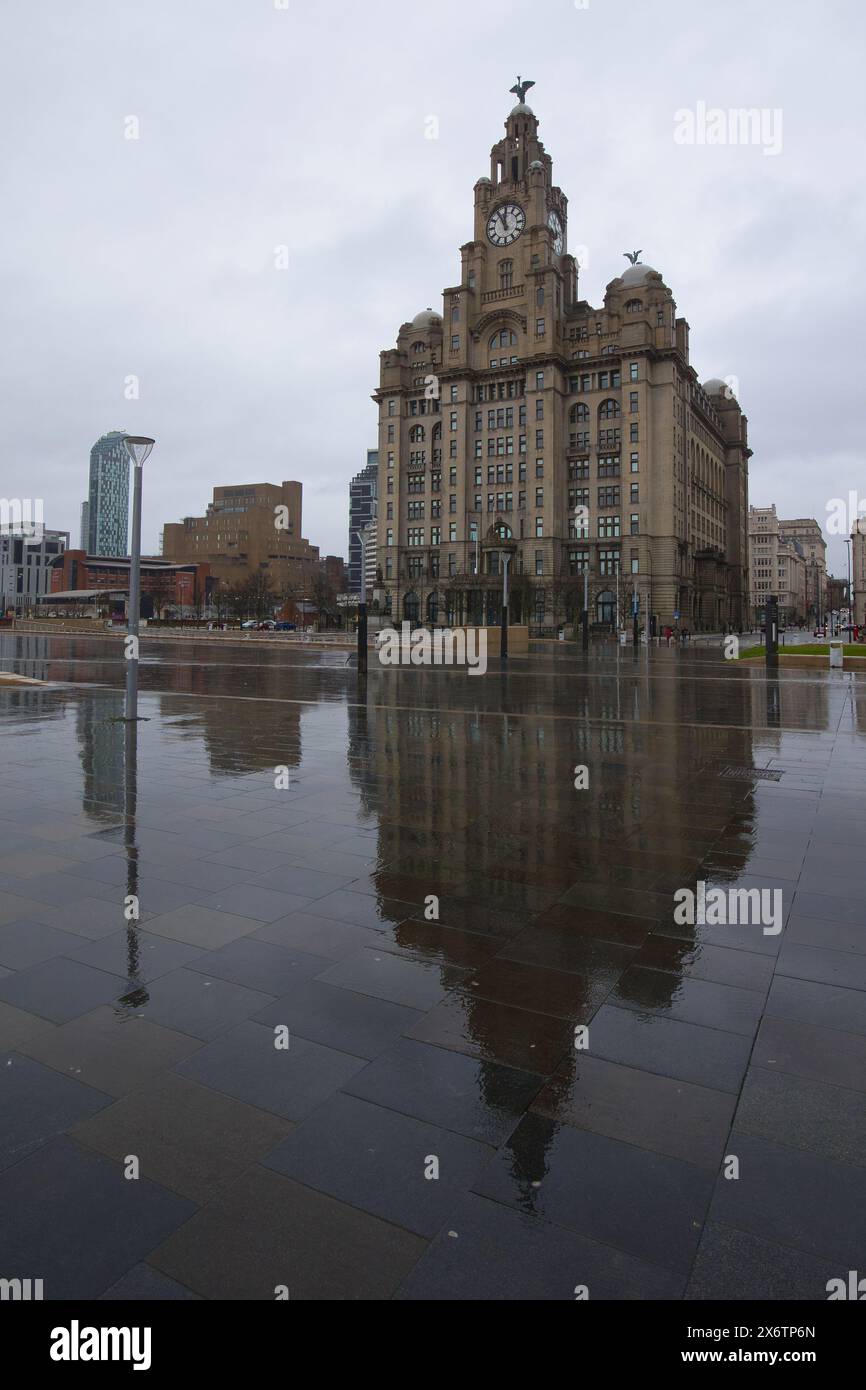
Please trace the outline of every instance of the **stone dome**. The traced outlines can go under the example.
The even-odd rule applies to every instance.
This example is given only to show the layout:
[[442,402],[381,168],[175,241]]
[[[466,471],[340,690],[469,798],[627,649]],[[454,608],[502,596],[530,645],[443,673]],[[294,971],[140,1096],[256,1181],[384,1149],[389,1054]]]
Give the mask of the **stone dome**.
[[414,329],[421,330],[430,328],[441,327],[442,323],[442,318],[429,307],[427,309],[418,313],[412,321],[411,326]]
[[727,385],[723,380],[716,378],[708,380],[702,384],[702,389],[708,394],[717,394],[724,393],[727,389]]
[[492,182],[490,178],[486,176],[481,176],[476,182],[476,186],[484,184],[492,186]]
[[630,265],[620,278],[621,284],[626,287],[634,287],[643,284],[649,274],[657,274],[653,267],[641,263]]
[[536,159],[531,162],[528,167],[530,170],[537,169],[543,170],[544,166],[541,160]]
[[530,107],[524,102],[520,102],[510,111],[510,117],[517,115],[526,115],[534,117],[534,113]]

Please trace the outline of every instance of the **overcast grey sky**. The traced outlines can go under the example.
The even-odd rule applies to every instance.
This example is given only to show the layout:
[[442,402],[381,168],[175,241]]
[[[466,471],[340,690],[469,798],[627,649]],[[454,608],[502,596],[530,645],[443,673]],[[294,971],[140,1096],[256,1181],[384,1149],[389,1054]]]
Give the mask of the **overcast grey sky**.
[[[691,328],[692,361],[702,378],[735,375],[750,423],[750,501],[825,521],[828,500],[866,489],[863,455],[863,388],[856,365],[866,297],[863,158],[866,31],[863,0],[656,0],[532,0],[365,0],[7,0],[3,8],[0,101],[4,134],[0,252],[3,312],[0,495],[45,498],[45,523],[77,533],[91,444],[111,428],[155,435],[158,444],[145,471],[144,544],[154,552],[162,523],[204,511],[214,484],[299,478],[304,484],[304,533],[326,553],[347,553],[347,483],[376,441],[375,390],[381,349],[393,346],[398,326],[458,280],[459,246],[472,235],[473,183],[489,170],[489,147],[501,137],[517,71],[537,81],[529,97],[569,206],[569,241],[589,248],[580,292],[596,305],[632,247],[663,274]],[[675,113],[703,101],[711,108],[761,107],[782,112],[782,152],[768,156],[760,146],[681,145],[674,142]],[[843,571],[844,545],[834,540],[830,567]],[[274,247],[288,246],[288,270],[275,268]],[[139,378],[140,399],[124,399],[125,380]],[[439,120],[439,139],[424,138],[430,115]],[[125,139],[130,115],[139,121],[139,139]]]

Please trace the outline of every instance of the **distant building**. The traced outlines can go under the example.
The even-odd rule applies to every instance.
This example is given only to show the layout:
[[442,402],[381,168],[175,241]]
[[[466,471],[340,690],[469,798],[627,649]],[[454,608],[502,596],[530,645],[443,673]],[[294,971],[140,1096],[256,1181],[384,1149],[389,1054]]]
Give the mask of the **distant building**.
[[365,602],[370,603],[372,596],[372,592],[376,586],[378,535],[378,520],[375,514],[372,519],[362,527],[359,533],[364,557],[364,575],[365,579],[363,593],[359,590],[359,595]]
[[348,590],[350,595],[357,596],[361,591],[362,557],[361,529],[375,516],[378,486],[379,450],[367,449],[367,465],[350,483]]
[[53,561],[68,549],[70,533],[48,530],[41,526],[33,537],[11,530],[0,532],[0,617],[9,608],[19,612],[36,607],[39,596],[50,590]]
[[762,508],[750,506],[748,520],[751,598],[752,617],[759,622],[770,596],[777,597],[779,612],[790,624],[804,621],[807,615],[807,594],[806,561],[803,543],[792,533],[783,533],[784,524],[777,517],[775,505]]
[[854,623],[862,627],[866,625],[866,534],[862,534],[859,529],[855,529],[852,538],[852,560],[854,611]]
[[346,564],[342,556],[326,556],[320,562],[320,566],[327,579],[329,586],[336,596],[346,592],[347,577],[346,572]]
[[826,544],[820,524],[813,517],[779,521],[779,533],[781,538],[792,538],[798,540],[802,546],[805,562],[805,616],[816,621],[824,616],[826,581]]
[[276,596],[295,598],[309,596],[319,565],[319,550],[302,537],[302,483],[294,481],[279,485],[263,483],[216,487],[204,517],[188,517],[178,523],[166,523],[163,528],[162,555],[167,560],[207,564],[212,575],[224,585],[242,584],[254,572],[263,571],[270,575]]
[[123,555],[128,552],[129,496],[129,477],[130,461],[123,441],[127,435],[122,431],[112,431],[101,437],[93,446],[90,456],[89,489],[87,504],[87,545],[82,547],[90,554],[106,556]]
[[[89,555],[79,549],[67,550],[52,563],[51,579],[41,603],[41,608],[100,605],[110,607],[123,604],[129,593],[130,557],[108,557]],[[170,563],[156,557],[141,557],[141,616],[149,619],[157,608],[160,613],[170,609],[176,616],[189,617],[207,608],[214,585],[207,564]]]
[[79,547],[86,551],[89,545],[89,502],[85,501],[81,503],[80,516]]

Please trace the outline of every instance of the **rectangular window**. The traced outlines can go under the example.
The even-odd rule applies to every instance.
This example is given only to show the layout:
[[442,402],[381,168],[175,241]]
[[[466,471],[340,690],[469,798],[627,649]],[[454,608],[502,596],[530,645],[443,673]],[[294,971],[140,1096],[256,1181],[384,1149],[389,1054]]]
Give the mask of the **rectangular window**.
[[579,550],[571,550],[569,553],[569,571],[571,575],[583,574],[589,570],[589,551],[584,549]]
[[449,450],[449,458],[457,458],[457,440],[451,440]]
[[455,385],[451,385],[450,392],[450,399],[452,403],[457,402],[458,398],[458,387]]
[[640,530],[639,521],[639,514],[631,514],[630,519],[630,534],[634,535],[638,535]]
[[453,514],[457,512],[457,499],[456,495],[451,494],[449,497],[449,512]]
[[536,538],[543,538],[544,533],[543,526],[543,517],[536,517],[535,522],[535,534]]
[[458,334],[454,334],[456,335],[452,335],[451,342],[451,346],[453,352],[459,350],[460,344],[460,338]]
[[544,572],[544,558],[543,551],[535,551],[535,574],[540,577]]
[[[544,383],[545,375],[543,370],[541,370],[536,372],[536,389],[541,391],[544,387]],[[541,331],[543,332],[543,327]]]
[[536,458],[535,475],[537,479],[543,478],[544,474],[544,462],[543,458]]
[[639,442],[639,428],[637,423],[632,423],[630,426],[630,442],[633,443]]
[[639,484],[633,482],[630,486],[630,500],[632,504],[637,504],[639,501]]
[[388,400],[388,415],[393,417],[396,413],[396,400]]
[[389,527],[386,532],[386,544],[389,548],[393,546],[393,530]]
[[545,318],[538,318],[536,321],[536,336],[543,336],[545,332]]
[[450,412],[450,431],[456,431],[458,427],[457,420],[458,422],[458,416],[457,412]]
[[536,450],[544,450],[544,430],[536,430]]
[[452,521],[449,525],[449,540],[452,544],[457,541],[457,524]]
[[639,407],[639,392],[629,392],[630,406],[630,413],[638,413]]
[[544,420],[544,403],[543,399],[538,399],[536,402],[536,412],[535,416],[536,420]]
[[537,509],[543,509],[544,504],[543,495],[543,488],[536,488],[535,505]]
[[432,546],[438,546],[441,542],[441,528],[438,526],[431,527],[430,542]]
[[620,516],[607,516],[598,518],[598,529],[597,533],[600,538],[618,538],[620,535]]
[[630,381],[635,382],[639,380],[639,364],[635,362],[629,363],[629,377]]
[[610,576],[614,575],[618,572],[620,565],[620,553],[618,549],[602,549],[598,551],[599,557],[599,571],[602,576]]
[[630,470],[633,474],[639,472],[639,454],[633,451],[630,456]]

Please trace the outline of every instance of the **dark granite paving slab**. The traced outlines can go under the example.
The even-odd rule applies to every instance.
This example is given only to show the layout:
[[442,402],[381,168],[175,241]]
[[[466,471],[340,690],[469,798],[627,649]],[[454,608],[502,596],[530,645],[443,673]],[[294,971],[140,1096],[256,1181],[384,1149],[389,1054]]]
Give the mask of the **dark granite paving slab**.
[[[154,863],[146,856],[141,857],[142,868],[152,877],[189,889],[195,889],[200,897],[226,891],[233,886],[244,883],[251,875],[251,871],[237,868],[222,862],[205,861],[199,858],[187,855],[182,859]],[[196,850],[193,854],[197,855],[201,852]]]
[[77,962],[58,957],[0,980],[0,998],[15,1007],[38,1015],[55,1023],[66,1022],[120,996],[126,987],[126,981],[119,977]]
[[605,984],[608,992],[623,971],[632,963],[637,948],[620,944],[603,942],[557,928],[537,928],[533,925],[505,945],[500,953],[501,958],[585,976],[600,986]]
[[486,1061],[481,1061],[404,1037],[344,1087],[348,1093],[491,1145],[501,1144],[512,1130],[542,1084],[541,1076]]
[[773,975],[774,963],[771,958],[752,952],[715,946],[705,943],[694,943],[659,934],[654,934],[648,937],[634,957],[634,967],[673,972],[684,977],[711,981],[720,984],[764,992],[768,989]]
[[766,1017],[761,1024],[751,1061],[754,1066],[860,1091],[866,1092],[866,1034],[841,1031],[790,1020]]
[[80,1143],[113,1158],[120,1169],[128,1155],[137,1156],[142,1176],[200,1204],[211,1200],[218,1191],[267,1153],[286,1136],[290,1127],[283,1120],[179,1076],[169,1074],[115,1102],[98,1115],[77,1125],[72,1136]]
[[18,920],[0,926],[0,966],[15,971],[39,964],[56,956],[67,954],[78,944],[87,945],[84,937],[77,940],[69,934],[55,928],[34,921]]
[[261,1167],[253,1167],[148,1256],[148,1263],[204,1297],[226,1301],[261,1300],[273,1302],[277,1288],[287,1289],[291,1301],[325,1300],[340,1301],[389,1299],[426,1248],[426,1241],[395,1226]]
[[572,973],[526,964],[500,956],[482,963],[459,988],[460,993],[576,1022],[589,1019],[604,1000],[609,990],[606,982]]
[[227,981],[209,977],[193,969],[181,968],[146,985],[146,1000],[138,992],[128,996],[128,1005],[138,1014],[153,1023],[205,1040],[209,1040],[252,1015],[272,1001],[269,995]]
[[794,909],[798,914],[816,918],[821,920],[853,924],[862,926],[864,922],[864,894],[857,890],[847,896],[833,895],[812,891],[798,890],[794,903]]
[[737,1102],[734,1096],[577,1052],[562,1065],[532,1103],[531,1112],[659,1153],[717,1172]]
[[239,916],[199,904],[188,904],[158,916],[147,923],[148,930],[155,934],[195,946],[202,950],[216,949],[253,932],[261,925],[260,920],[246,916]]
[[135,982],[150,982],[202,956],[201,948],[153,935],[144,927],[130,926],[100,940],[73,944],[73,939],[66,934],[67,946],[63,953],[67,958]]
[[782,976],[775,976],[766,1005],[766,1016],[844,1031],[866,1034],[866,992]]
[[[413,914],[413,904],[394,900],[381,900],[362,894],[342,889],[313,901],[305,910],[311,915],[320,916],[357,926],[378,929],[401,922]],[[449,921],[448,925],[460,925]]]
[[143,1178],[130,1182],[124,1177],[122,1165],[86,1149],[65,1135],[54,1139],[0,1175],[0,1229],[3,1233],[4,1266],[11,1270],[42,1271],[46,1300],[95,1299],[117,1282],[119,1278],[186,1221],[196,1209],[191,1202]]
[[91,1116],[111,1103],[111,1097],[77,1079],[61,1075],[26,1056],[6,1052],[0,1056],[0,1113],[4,1117],[0,1134],[0,1170],[18,1162],[57,1134],[62,1133],[80,1120]]
[[298,866],[288,866],[271,870],[256,878],[255,883],[259,887],[301,898],[311,901],[322,898],[338,890],[357,876],[357,872],[345,874],[327,873]]
[[734,1181],[718,1177],[709,1219],[826,1260],[841,1262],[840,1276],[858,1267],[866,1239],[866,1206],[863,1202],[863,1169],[786,1145],[733,1130],[727,1152],[738,1157],[740,1177]]
[[714,1184],[713,1175],[693,1165],[531,1114],[524,1118],[474,1186],[480,1194],[567,1227],[683,1276],[689,1272]]
[[373,949],[389,951],[417,960],[446,967],[455,967],[468,971],[474,970],[489,961],[499,949],[497,941],[487,936],[417,919],[411,918],[377,933],[378,939],[371,943]]
[[423,1015],[418,1010],[312,980],[300,982],[289,993],[255,1014],[255,1020],[273,1027],[280,1025],[288,1027],[291,1034],[314,1041],[360,1058],[372,1059],[387,1049]]
[[23,1043],[40,1033],[52,1031],[55,1025],[44,1018],[0,1001],[0,1051],[12,1050],[21,1047]]
[[200,1296],[146,1264],[140,1262],[130,1270],[108,1290],[100,1296],[101,1301],[200,1301]]
[[133,1013],[120,1011],[111,1006],[105,1006],[59,1027],[44,1029],[17,1043],[21,1052],[112,1097],[120,1097],[156,1078],[161,1072],[186,1058],[202,1044],[188,1034],[165,1029]]
[[385,946],[380,932],[298,912],[296,912],[274,922],[260,926],[250,939],[266,941],[291,951],[295,950],[322,958],[321,970],[326,969],[328,960],[336,961],[357,953],[359,949],[368,946],[377,949]]
[[628,1008],[749,1036],[754,1034],[763,1011],[764,995],[760,992],[650,969],[643,969],[635,966],[626,971],[614,987],[608,1002],[623,1008]]
[[265,1166],[415,1233],[432,1237],[450,1216],[456,1194],[469,1188],[493,1153],[489,1146],[344,1094],[334,1096],[305,1121],[263,1161]]
[[862,1092],[763,1069],[753,1065],[748,1071],[737,1110],[735,1126],[739,1131],[784,1143],[854,1165],[866,1166],[866,1106]]
[[447,1223],[397,1292],[397,1300],[450,1301],[574,1301],[577,1297],[599,1300],[662,1300],[681,1297],[684,1277],[662,1267],[652,1266],[610,1246],[587,1239],[567,1230],[471,1193],[456,1197]]
[[365,949],[327,968],[319,976],[320,982],[421,1010],[430,1009],[444,999],[453,988],[467,978],[468,972],[452,966],[441,966],[404,958],[389,952]]
[[786,928],[786,944],[798,944],[838,951],[866,952],[866,909],[864,909],[864,921],[857,922],[826,921],[798,914],[795,906]]
[[656,925],[655,918],[603,910],[598,907],[587,907],[563,902],[556,904],[537,917],[532,924],[532,929],[536,931],[559,930],[565,937],[580,936],[599,941],[616,943],[636,948],[642,945]]
[[719,1091],[737,1093],[747,1066],[752,1040],[738,1034],[650,1014],[604,1005],[590,1024],[588,1049],[591,1054],[626,1065],[668,1076]]
[[430,1011],[409,1032],[410,1037],[469,1055],[544,1074],[552,1072],[575,1042],[571,1023],[547,1015],[490,1001],[471,994],[451,995]]
[[287,1048],[277,1047],[274,1028],[249,1020],[224,1034],[179,1065],[176,1070],[186,1077],[292,1121],[301,1120],[360,1072],[366,1064],[365,1060],[290,1034]]
[[785,939],[780,952],[777,969],[779,975],[802,979],[824,984],[862,991],[866,991],[866,954],[847,951],[832,950],[821,947],[799,944]]
[[783,1301],[787,1300],[822,1301],[826,1299],[829,1280],[839,1277],[838,1262],[821,1259],[713,1221],[707,1221],[685,1295],[686,1300],[729,1301]]
[[285,892],[276,892],[249,881],[235,885],[221,892],[214,893],[201,900],[201,905],[224,914],[234,914],[241,918],[254,919],[260,924],[277,920],[296,910],[302,910],[308,906],[308,900],[302,896]]
[[215,978],[222,979],[273,995],[281,995],[289,991],[297,981],[313,978],[328,967],[321,957],[296,950],[291,950],[248,936],[237,940],[216,950],[201,954],[189,967]]

